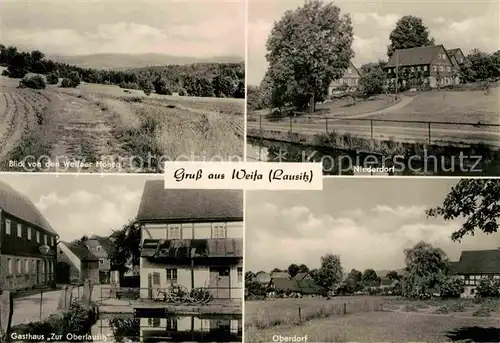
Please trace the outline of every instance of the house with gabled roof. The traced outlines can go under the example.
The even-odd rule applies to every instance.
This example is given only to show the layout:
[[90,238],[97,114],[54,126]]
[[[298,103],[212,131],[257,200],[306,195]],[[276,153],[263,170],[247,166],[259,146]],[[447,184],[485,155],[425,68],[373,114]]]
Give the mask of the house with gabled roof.
[[213,298],[221,300],[243,300],[243,194],[242,190],[196,189],[165,189],[164,180],[148,180],[145,184],[137,216],[137,221],[141,227],[140,296],[144,299],[154,299],[162,297],[160,291],[165,291],[171,284],[181,286],[189,292],[196,288],[202,287],[211,293]]
[[308,296],[319,295],[323,293],[323,289],[311,278],[313,277],[308,277],[309,273],[303,273],[306,275],[300,275],[299,278],[295,277],[294,278],[278,277],[272,278],[268,286],[268,290],[271,295],[275,295],[280,294],[291,297],[298,296]]
[[39,287],[46,287],[52,284],[55,280],[56,248],[58,234],[31,200],[8,184],[0,181],[0,289],[14,291]]
[[500,279],[500,247],[499,249],[467,251],[463,251],[457,264],[453,268],[453,273],[460,276],[464,281],[464,291],[461,296],[466,298],[475,296],[475,292],[480,280],[485,278],[492,279]]
[[427,46],[395,50],[384,68],[390,82],[396,82],[405,84],[408,82],[418,82],[419,80],[433,88],[456,84],[460,81],[456,75],[458,70],[452,59],[443,45],[434,45],[432,46]]
[[312,278],[312,276],[307,272],[300,272],[296,274],[294,278],[295,279],[299,281],[302,280],[311,280]]
[[275,272],[271,272],[270,277],[272,278],[276,278],[291,279],[291,277],[288,272],[281,271],[277,271]]
[[94,284],[100,284],[99,271],[99,258],[94,255],[83,242],[75,242],[71,243],[65,242],[60,242],[57,246],[58,254],[57,273],[56,273],[59,283],[80,283],[89,280]]
[[100,283],[107,284],[110,282],[110,276],[111,264],[108,255],[111,250],[112,240],[108,237],[104,237],[96,235],[92,235],[86,239],[82,242],[92,253],[92,254],[98,258],[99,266],[99,275]]
[[460,65],[464,63],[465,59],[465,55],[464,54],[460,48],[453,48],[455,49],[451,49],[447,50],[448,55],[449,55],[456,67],[460,68]]
[[352,89],[356,89],[359,85],[359,81],[361,77],[361,73],[354,65],[351,60],[351,62],[349,62],[349,66],[345,71],[341,78],[332,81],[329,87],[328,91],[328,95],[331,95],[340,92],[342,88]]

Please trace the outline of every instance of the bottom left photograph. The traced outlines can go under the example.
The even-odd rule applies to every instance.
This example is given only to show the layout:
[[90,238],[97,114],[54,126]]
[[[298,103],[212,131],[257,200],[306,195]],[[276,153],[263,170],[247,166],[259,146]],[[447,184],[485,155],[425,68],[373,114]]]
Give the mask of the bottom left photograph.
[[242,342],[243,264],[244,231],[243,190],[175,190],[165,189],[162,175],[36,175],[30,174],[6,174],[0,176],[0,342],[93,341],[130,342]]

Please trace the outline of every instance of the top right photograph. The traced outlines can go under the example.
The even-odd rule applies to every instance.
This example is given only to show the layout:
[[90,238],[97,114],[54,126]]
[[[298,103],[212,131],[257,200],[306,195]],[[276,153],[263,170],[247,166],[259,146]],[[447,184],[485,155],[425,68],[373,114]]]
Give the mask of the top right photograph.
[[500,10],[498,1],[421,1],[333,2],[316,0],[271,2],[248,0],[247,106],[247,160],[274,162],[322,162],[324,175],[500,176]]

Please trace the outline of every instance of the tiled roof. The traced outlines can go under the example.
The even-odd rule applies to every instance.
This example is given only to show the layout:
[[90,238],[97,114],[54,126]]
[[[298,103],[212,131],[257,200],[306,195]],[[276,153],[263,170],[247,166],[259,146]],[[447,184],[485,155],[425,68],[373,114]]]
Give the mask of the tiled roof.
[[457,266],[455,270],[457,274],[500,274],[500,249],[493,249],[491,250],[463,251]]
[[286,278],[282,278],[276,277],[278,278],[272,278],[270,283],[276,291],[289,292],[299,292],[300,290],[299,286],[296,280]]
[[290,279],[290,275],[286,272],[272,272],[271,275],[272,278],[285,278]]
[[195,258],[210,257],[232,257],[243,258],[243,240],[240,238],[233,238],[231,239],[188,239],[162,240],[146,239],[144,240],[141,252],[141,257],[157,257],[180,258],[185,259],[193,257]]
[[270,283],[276,291],[289,292],[299,292],[303,294],[318,294],[322,292],[322,288],[315,283],[314,280],[300,280],[284,278],[272,278]]
[[98,261],[98,258],[90,251],[87,248],[83,243],[73,243],[63,242],[60,244],[65,244],[71,252],[72,252],[82,261]]
[[435,45],[433,46],[428,46],[397,50],[393,53],[389,61],[385,67],[393,67],[400,66],[398,67],[421,65],[426,65],[431,63],[434,58],[439,52],[444,50],[444,47],[441,45]]
[[309,273],[305,272],[300,272],[296,274],[294,278],[297,280],[301,280],[308,276]]
[[222,221],[243,221],[243,190],[197,189],[165,189],[164,180],[147,180],[145,185],[137,216],[138,221],[143,222],[182,221],[201,221],[205,220]]
[[16,190],[6,183],[0,182],[0,209],[2,209],[8,213],[44,230],[50,233],[57,235],[57,233],[48,222],[28,197]]

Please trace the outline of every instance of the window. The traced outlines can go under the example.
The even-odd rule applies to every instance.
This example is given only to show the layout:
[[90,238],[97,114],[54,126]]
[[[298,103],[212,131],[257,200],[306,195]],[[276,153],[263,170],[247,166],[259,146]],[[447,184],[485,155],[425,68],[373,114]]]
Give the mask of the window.
[[462,63],[463,62],[463,58],[460,58],[459,61],[459,63]]
[[423,71],[427,71],[427,66],[423,66]]
[[48,245],[48,237],[45,233],[44,236],[44,245]]
[[439,69],[440,71],[444,71],[444,67],[442,66],[440,66]]
[[148,318],[148,325],[152,327],[159,327],[161,322],[159,317],[157,318]]
[[6,230],[6,234],[9,235],[11,234],[11,222],[10,220],[6,220],[5,223]]
[[448,73],[449,72],[451,72],[451,68],[449,65],[447,68]]
[[25,268],[25,272],[26,274],[29,273],[29,260],[27,259],[24,260]]
[[18,237],[22,237],[22,226],[19,222],[17,225],[17,235]]
[[34,276],[36,269],[36,260],[32,260],[31,263],[32,269],[31,267],[32,273]]
[[181,239],[181,227],[178,225],[169,225],[168,228],[167,235],[167,239]]
[[104,263],[104,259],[102,258],[99,259],[99,264],[103,264]]
[[27,227],[27,236],[28,240],[31,240],[31,227]]
[[432,66],[432,70],[435,71],[437,71],[437,67],[436,66]]
[[167,283],[172,284],[176,284],[177,282],[177,269],[166,269],[166,275]]
[[96,249],[97,251],[101,251],[102,247],[101,249],[101,246],[97,246]]
[[178,330],[177,323],[177,319],[173,318],[167,318],[166,329],[166,330],[171,331],[176,331]]
[[223,224],[214,224],[212,227],[212,238],[227,238],[226,229],[225,225]]
[[16,266],[17,274],[21,274],[22,272],[22,268],[21,261],[22,260],[18,259],[16,261]]
[[352,73],[352,69],[350,68],[348,68],[347,71],[347,73]]
[[243,278],[243,269],[242,267],[238,267],[237,270],[237,279],[239,283],[241,283]]
[[9,258],[7,259],[8,267],[8,274],[11,275],[13,274],[13,265],[12,265],[13,263],[11,258]]
[[415,70],[415,68],[413,67],[411,67],[411,71],[414,72]]
[[36,233],[36,239],[37,243],[40,243],[40,233],[38,230]]
[[471,296],[472,295],[475,293],[475,289],[472,288],[470,292]]

